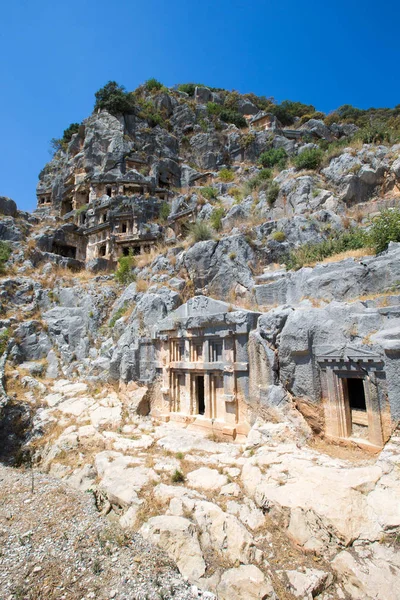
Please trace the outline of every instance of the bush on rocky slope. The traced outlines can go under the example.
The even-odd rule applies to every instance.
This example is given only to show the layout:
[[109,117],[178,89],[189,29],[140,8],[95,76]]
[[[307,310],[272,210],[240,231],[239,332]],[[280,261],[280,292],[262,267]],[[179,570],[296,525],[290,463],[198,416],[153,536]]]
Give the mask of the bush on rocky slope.
[[316,148],[307,148],[293,159],[294,164],[297,170],[307,169],[314,170],[318,169],[322,163],[323,155],[322,151]]
[[355,250],[363,248],[372,248],[377,254],[387,249],[390,242],[400,242],[400,209],[394,209],[392,210],[383,210],[379,216],[375,218],[371,226],[368,230],[360,228],[354,228],[344,232],[331,234],[329,238],[320,243],[315,244],[309,243],[301,246],[292,251],[286,259],[286,264],[287,268],[296,270],[302,267],[325,259],[331,256],[351,250]]
[[389,242],[400,242],[400,209],[395,209],[393,210],[385,210],[375,219],[370,230],[369,235],[371,245],[377,253],[381,252],[387,248]]
[[132,111],[134,107],[134,101],[132,96],[127,92],[125,88],[114,81],[109,81],[106,85],[98,90],[95,94],[96,102],[93,110],[104,109],[114,115]]
[[11,254],[11,249],[8,243],[4,242],[5,241],[0,241],[0,274],[4,273],[5,271],[5,264],[9,258]]
[[286,259],[286,268],[295,270],[322,260],[329,257],[346,251],[369,247],[370,243],[370,238],[367,231],[360,229],[353,229],[343,233],[337,233],[333,234],[327,239],[318,244],[308,243],[303,245],[290,252]]
[[135,260],[134,255],[130,254],[127,256],[123,256],[119,258],[118,263],[118,267],[115,276],[116,280],[120,283],[126,285],[135,281],[136,277],[132,270],[135,266]]
[[265,151],[261,154],[259,158],[259,162],[263,167],[270,168],[276,166],[281,170],[285,168],[287,160],[287,153],[284,148],[272,148]]

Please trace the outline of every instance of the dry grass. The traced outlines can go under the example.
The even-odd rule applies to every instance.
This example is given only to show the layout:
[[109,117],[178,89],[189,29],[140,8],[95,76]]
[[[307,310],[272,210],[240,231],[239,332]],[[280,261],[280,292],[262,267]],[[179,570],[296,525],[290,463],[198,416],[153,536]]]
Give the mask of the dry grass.
[[372,248],[360,248],[362,249],[350,250],[336,254],[326,258],[321,262],[325,263],[329,263],[338,262],[348,258],[358,258],[366,256],[374,255],[375,253]]
[[301,266],[306,267],[314,267],[318,264],[322,264],[339,262],[348,258],[359,258],[367,256],[370,256],[375,254],[374,250],[370,248],[360,248],[362,249],[350,250],[335,254],[324,259],[319,261],[308,262]]
[[61,281],[64,283],[67,283],[71,285],[78,283],[83,284],[91,282],[97,275],[87,270],[76,271],[76,272],[64,267],[55,264],[53,270],[50,275],[45,278],[42,284],[44,288],[52,288]]
[[143,268],[149,265],[159,256],[166,253],[169,247],[166,243],[159,243],[151,246],[150,252],[139,255],[136,260],[136,264],[138,268]]
[[[143,292],[143,293],[147,292],[147,291],[150,286],[150,282],[144,279],[137,279],[136,284],[136,291],[139,292]],[[126,312],[125,315],[126,317]]]

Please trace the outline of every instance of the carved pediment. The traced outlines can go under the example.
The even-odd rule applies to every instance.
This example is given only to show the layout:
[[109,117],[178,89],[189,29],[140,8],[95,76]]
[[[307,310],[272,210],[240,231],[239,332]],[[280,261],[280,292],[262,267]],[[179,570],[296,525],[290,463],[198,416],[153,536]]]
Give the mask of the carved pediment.
[[377,353],[360,346],[349,344],[342,346],[324,346],[316,347],[315,350],[316,357],[318,362],[382,362],[382,357]]

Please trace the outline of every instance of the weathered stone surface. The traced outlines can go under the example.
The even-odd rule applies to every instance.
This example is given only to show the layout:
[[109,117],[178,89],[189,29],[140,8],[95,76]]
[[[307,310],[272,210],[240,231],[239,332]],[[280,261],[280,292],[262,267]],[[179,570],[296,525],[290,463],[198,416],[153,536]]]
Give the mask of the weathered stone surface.
[[167,516],[165,515],[152,518],[141,527],[140,532],[144,538],[150,540],[165,551],[169,557],[175,560],[180,572],[191,581],[194,582],[204,575],[206,568],[196,531],[196,527],[187,519],[177,516]]
[[193,517],[199,529],[201,545],[205,549],[219,548],[222,554],[225,558],[233,563],[238,560],[243,563],[250,563],[260,558],[260,552],[255,547],[253,538],[241,522],[235,516],[226,513],[217,505],[213,503],[204,501],[196,501]]
[[286,572],[289,582],[289,589],[296,597],[303,598],[313,598],[318,595],[328,586],[332,583],[333,578],[331,574],[322,571],[317,569],[313,569],[305,568],[304,572],[292,570]]
[[253,565],[242,565],[239,567],[231,569],[224,572],[217,589],[219,600],[263,600],[272,599],[276,600],[277,597],[274,591],[270,580],[260,569]]
[[400,575],[400,554],[395,549],[376,543],[366,548],[359,547],[351,551],[343,551],[334,558],[332,565],[338,576],[342,579],[344,588],[349,595],[356,600],[376,600],[377,598],[399,600],[400,594],[398,583]]
[[7,216],[14,217],[17,215],[17,206],[15,202],[11,199],[7,197],[3,196],[0,196],[0,214]]
[[137,503],[137,492],[153,481],[157,481],[158,477],[152,469],[141,466],[130,466],[141,464],[138,460],[128,456],[124,456],[120,453],[111,451],[105,451],[96,455],[95,460],[95,467],[100,478],[99,488],[108,496],[110,502],[123,507],[127,507]]
[[225,475],[221,475],[217,470],[204,467],[198,469],[187,474],[187,478],[189,486],[199,490],[208,491],[214,491],[220,489],[224,485],[228,483],[228,479]]

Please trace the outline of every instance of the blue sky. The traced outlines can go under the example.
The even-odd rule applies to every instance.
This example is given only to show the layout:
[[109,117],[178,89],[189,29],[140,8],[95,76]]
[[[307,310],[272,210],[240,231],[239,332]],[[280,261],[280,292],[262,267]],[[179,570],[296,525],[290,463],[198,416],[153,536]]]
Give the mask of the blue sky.
[[345,102],[363,108],[371,106],[393,106],[400,103],[398,24],[400,9],[393,0],[377,2],[354,0],[328,2],[316,1],[206,0],[199,2],[188,0],[105,1],[101,0],[14,0],[10,2],[0,2],[0,124],[0,194],[12,197],[21,209],[32,210],[35,206],[35,188],[39,171],[49,159],[49,139],[60,136],[69,123],[83,120],[92,110],[95,92],[111,78],[131,89],[153,76],[168,86],[182,82],[199,81],[212,86],[273,96],[278,101],[289,99],[314,104],[318,110],[328,112]]

